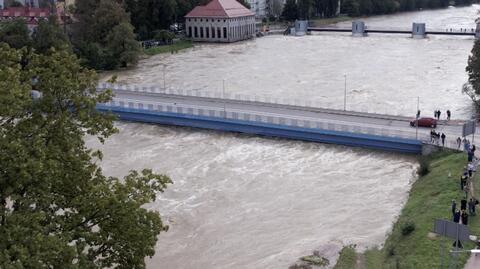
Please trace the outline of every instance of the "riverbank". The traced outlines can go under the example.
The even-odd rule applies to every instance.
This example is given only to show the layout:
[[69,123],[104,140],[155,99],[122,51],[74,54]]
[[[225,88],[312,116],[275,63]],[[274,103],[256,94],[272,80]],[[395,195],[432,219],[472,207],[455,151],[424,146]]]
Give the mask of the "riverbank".
[[151,56],[164,53],[175,53],[181,50],[194,47],[193,42],[185,40],[181,40],[179,41],[174,43],[170,45],[161,46],[148,48],[149,49],[144,49],[144,53],[149,56]]
[[[432,235],[434,219],[451,219],[451,202],[454,198],[458,203],[464,195],[459,189],[459,179],[466,163],[466,153],[448,153],[444,152],[433,155],[429,159],[431,172],[417,180],[413,185],[408,200],[386,241],[382,249],[368,249],[364,254],[366,268],[439,268],[442,262],[440,255],[440,246],[445,245],[449,250],[453,240]],[[470,217],[469,224],[471,234],[480,235],[480,216]],[[476,197],[479,197],[480,178],[477,173],[472,180],[475,187]],[[463,268],[469,254],[462,253],[459,257],[457,268]],[[342,252],[337,263],[343,263],[345,259],[351,260],[351,252]],[[464,244],[465,249],[471,249],[475,247],[472,242]],[[446,253],[443,260],[444,266],[448,260]],[[344,253],[349,255],[341,255]]]

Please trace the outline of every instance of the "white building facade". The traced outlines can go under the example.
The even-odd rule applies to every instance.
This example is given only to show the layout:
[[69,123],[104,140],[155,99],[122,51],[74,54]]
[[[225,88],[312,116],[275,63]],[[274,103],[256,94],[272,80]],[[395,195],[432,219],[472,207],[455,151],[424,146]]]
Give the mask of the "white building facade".
[[234,0],[213,0],[205,6],[197,6],[185,16],[185,29],[187,37],[194,41],[215,42],[234,42],[253,38],[255,34],[255,14]]

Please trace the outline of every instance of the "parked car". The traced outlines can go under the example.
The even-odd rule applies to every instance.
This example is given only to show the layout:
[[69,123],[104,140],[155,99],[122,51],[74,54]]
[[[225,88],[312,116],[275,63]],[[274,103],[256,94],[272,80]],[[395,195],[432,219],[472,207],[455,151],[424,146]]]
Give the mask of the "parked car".
[[[418,119],[418,126],[421,127],[427,127],[436,128],[437,124],[437,120],[433,118],[425,117],[423,117]],[[413,119],[415,120],[410,121],[410,126],[414,127],[415,126],[417,125],[417,119]]]

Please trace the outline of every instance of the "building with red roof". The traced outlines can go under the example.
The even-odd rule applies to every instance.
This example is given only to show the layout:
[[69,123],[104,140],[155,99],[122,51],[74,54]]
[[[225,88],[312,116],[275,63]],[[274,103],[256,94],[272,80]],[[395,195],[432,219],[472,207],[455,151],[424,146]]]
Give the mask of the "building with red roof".
[[194,41],[221,42],[234,42],[247,39],[254,37],[255,31],[255,14],[235,0],[213,0],[204,6],[197,6],[185,16],[186,35]]
[[33,30],[38,24],[40,20],[48,19],[51,14],[50,9],[46,8],[22,7],[11,7],[4,9],[0,9],[0,22],[4,21],[13,20],[19,18],[24,18],[30,30]]

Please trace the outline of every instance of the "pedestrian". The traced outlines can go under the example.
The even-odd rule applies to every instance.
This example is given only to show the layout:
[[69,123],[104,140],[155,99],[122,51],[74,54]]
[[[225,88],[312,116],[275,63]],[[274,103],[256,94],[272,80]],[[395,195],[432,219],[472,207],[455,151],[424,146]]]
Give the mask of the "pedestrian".
[[452,211],[452,216],[454,216],[456,209],[456,203],[455,199],[452,199],[451,209]]
[[474,154],[476,149],[475,145],[472,145],[471,148],[471,150],[474,156]]
[[467,153],[467,158],[468,162],[472,162],[473,160],[473,152],[470,150],[468,150]]
[[438,111],[438,120],[440,120],[441,115],[441,111],[439,109]]
[[445,145],[445,141],[446,135],[443,133],[442,133],[441,137],[442,143],[443,148]]
[[435,141],[435,136],[436,134],[434,129],[432,129],[430,133],[431,143],[434,143]]
[[441,138],[440,132],[439,132],[435,134],[436,138],[436,144],[439,145],[440,141],[440,136]]
[[463,190],[465,185],[466,185],[467,177],[468,176],[464,175],[461,177],[460,184],[460,188],[461,192]]
[[456,141],[457,143],[457,149],[459,150],[461,146],[461,139],[459,136]]
[[467,167],[468,174],[469,178],[471,178],[473,174],[473,166],[475,166],[471,163],[469,163]]
[[469,203],[468,201],[469,215],[474,216],[475,214],[475,202],[473,198],[470,198]]
[[461,218],[462,224],[467,225],[468,225],[468,213],[464,210],[463,209],[461,216]]
[[461,201],[461,206],[460,210],[462,210],[462,211],[467,209],[467,200],[463,199]]
[[453,220],[455,223],[459,223],[460,219],[460,211],[457,209],[454,214]]
[[450,120],[451,116],[451,111],[449,110],[446,111],[447,115],[447,120]]
[[437,118],[438,112],[436,109],[434,112],[434,118]]

